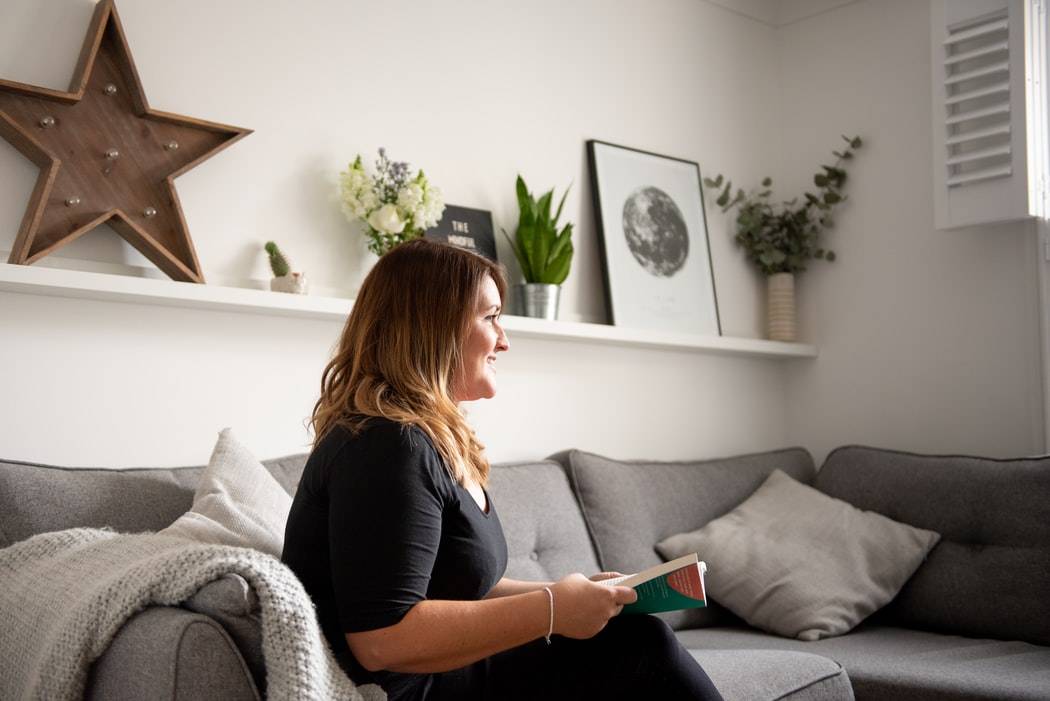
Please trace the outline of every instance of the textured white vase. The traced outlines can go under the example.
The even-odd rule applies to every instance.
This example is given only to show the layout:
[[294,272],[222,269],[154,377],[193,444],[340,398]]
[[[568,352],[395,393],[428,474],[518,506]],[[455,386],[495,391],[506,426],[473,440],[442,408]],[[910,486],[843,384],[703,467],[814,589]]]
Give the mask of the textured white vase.
[[767,277],[767,330],[769,340],[792,342],[797,340],[796,317],[795,282],[793,273],[777,273]]

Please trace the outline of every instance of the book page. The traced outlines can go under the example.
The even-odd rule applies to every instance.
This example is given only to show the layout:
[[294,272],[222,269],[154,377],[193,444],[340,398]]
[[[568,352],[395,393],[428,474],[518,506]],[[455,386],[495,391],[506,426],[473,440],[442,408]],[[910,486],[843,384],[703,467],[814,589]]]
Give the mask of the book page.
[[699,561],[697,552],[673,560],[647,569],[639,573],[627,575],[601,581],[600,583],[610,586],[628,586],[633,588],[639,584],[690,565],[697,565],[702,573],[707,571],[706,563]]
[[598,583],[605,585],[611,586],[615,586],[620,584],[626,580],[634,576],[636,576],[632,574],[622,575],[618,577],[602,580]]

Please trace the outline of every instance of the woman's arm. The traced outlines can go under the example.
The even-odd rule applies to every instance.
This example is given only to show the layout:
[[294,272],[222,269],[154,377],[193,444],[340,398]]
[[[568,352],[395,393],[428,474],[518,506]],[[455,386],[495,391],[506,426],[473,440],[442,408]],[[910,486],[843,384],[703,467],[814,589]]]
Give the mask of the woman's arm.
[[540,591],[545,587],[554,585],[554,581],[529,581],[517,580],[504,577],[497,582],[483,599],[491,599],[517,595],[531,592]]
[[[399,623],[381,629],[345,634],[348,644],[356,660],[370,671],[385,670],[408,673],[435,673],[458,668],[547,635],[550,623],[550,603],[542,583],[537,590],[474,601],[451,601],[425,600],[414,605]],[[554,633],[575,638],[589,638],[601,630],[610,618],[618,614],[624,604],[633,602],[637,597],[632,589],[596,584],[578,573],[550,585],[554,600]],[[534,583],[516,582],[525,585]]]
[[[533,581],[517,580],[504,577],[485,595],[484,599],[491,599],[542,590],[545,586],[553,586],[554,581]],[[597,582],[611,578],[622,576],[620,572],[600,572],[589,577],[590,581]]]

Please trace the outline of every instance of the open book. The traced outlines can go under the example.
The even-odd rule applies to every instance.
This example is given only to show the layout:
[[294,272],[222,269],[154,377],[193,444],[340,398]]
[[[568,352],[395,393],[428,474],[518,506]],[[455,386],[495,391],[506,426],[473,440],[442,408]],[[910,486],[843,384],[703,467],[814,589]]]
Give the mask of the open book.
[[704,575],[707,569],[706,564],[698,559],[696,552],[653,567],[636,574],[603,580],[600,584],[627,586],[635,589],[639,599],[634,603],[627,605],[622,610],[623,614],[664,612],[691,608],[706,607],[706,592],[704,582]]

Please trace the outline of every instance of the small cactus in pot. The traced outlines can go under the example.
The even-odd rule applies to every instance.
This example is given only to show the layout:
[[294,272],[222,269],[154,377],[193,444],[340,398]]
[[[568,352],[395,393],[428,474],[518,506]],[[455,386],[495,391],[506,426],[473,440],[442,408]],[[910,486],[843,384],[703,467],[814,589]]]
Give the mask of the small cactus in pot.
[[292,272],[287,258],[274,241],[268,241],[264,247],[268,257],[273,277],[270,282],[270,290],[274,291],[298,294],[307,294],[307,284],[305,274],[298,272]]

